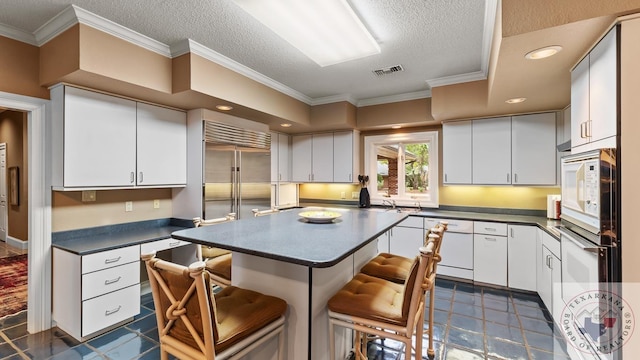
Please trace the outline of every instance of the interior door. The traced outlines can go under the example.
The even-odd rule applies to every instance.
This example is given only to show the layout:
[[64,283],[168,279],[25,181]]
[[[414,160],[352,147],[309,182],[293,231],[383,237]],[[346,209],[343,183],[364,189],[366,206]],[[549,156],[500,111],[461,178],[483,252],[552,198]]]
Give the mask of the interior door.
[[2,143],[0,146],[0,240],[5,241],[6,243],[7,233],[7,225],[8,221],[7,206],[7,183],[6,160],[6,144]]

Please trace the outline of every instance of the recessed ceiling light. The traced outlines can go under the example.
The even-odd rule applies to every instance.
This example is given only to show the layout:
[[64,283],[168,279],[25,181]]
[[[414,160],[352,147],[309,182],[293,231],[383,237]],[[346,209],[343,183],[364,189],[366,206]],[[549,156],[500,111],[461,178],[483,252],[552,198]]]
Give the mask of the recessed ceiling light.
[[224,111],[228,111],[233,109],[233,107],[228,105],[218,105],[215,107],[219,110]]
[[526,54],[525,57],[527,59],[534,60],[546,58],[554,55],[563,49],[562,48],[561,46],[553,45],[555,46],[549,46],[534,50]]
[[506,103],[511,104],[515,104],[524,102],[527,99],[523,97],[519,98],[512,98],[505,101]]
[[322,67],[357,59],[381,53],[380,47],[346,0],[307,0],[303,2],[299,0],[233,0],[236,4],[275,33]]
[[403,126],[399,125],[395,125],[390,128],[394,129],[399,129]]
[[280,126],[283,127],[287,128],[292,126],[292,124],[288,123],[281,123]]

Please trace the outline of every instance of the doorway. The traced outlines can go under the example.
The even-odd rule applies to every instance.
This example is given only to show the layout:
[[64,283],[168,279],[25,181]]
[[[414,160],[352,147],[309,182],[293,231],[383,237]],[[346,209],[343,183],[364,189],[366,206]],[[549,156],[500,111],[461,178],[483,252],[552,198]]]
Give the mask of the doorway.
[[21,95],[0,92],[0,107],[9,108],[27,112],[28,144],[27,148],[28,154],[28,222],[28,299],[27,332],[34,333],[51,328],[52,324],[51,308],[51,176],[49,151],[50,141],[50,131],[47,127],[46,119],[50,101]]
[[0,240],[6,243],[8,230],[7,229],[8,220],[7,203],[7,181],[6,164],[6,143],[0,143]]

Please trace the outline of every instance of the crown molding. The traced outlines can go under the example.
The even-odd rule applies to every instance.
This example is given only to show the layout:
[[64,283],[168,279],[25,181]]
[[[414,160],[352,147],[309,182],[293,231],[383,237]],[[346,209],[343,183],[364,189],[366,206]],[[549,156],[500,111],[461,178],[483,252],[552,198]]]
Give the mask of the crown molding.
[[313,102],[311,98],[272,79],[258,72],[196,42],[190,39],[186,39],[177,44],[172,50],[172,56],[179,56],[184,54],[190,52],[233,71],[284,94],[310,105]]
[[481,70],[473,72],[443,77],[434,79],[426,80],[427,84],[432,88],[434,87],[450,85],[481,80],[487,80],[487,73]]
[[431,98],[431,89],[422,91],[400,94],[359,100],[357,103],[357,107],[361,107],[391,103],[398,102],[414,100],[418,99]]
[[33,32],[38,45],[41,46],[51,40],[77,23],[78,23],[74,5],[70,5]]
[[343,102],[345,101],[350,103],[355,106],[357,106],[357,99],[353,98],[350,94],[340,94],[336,95],[312,99],[310,103],[311,106],[321,105],[339,102]]
[[14,40],[26,43],[31,45],[38,46],[38,43],[33,35],[25,31],[15,28],[11,26],[0,23],[0,36],[6,37]]

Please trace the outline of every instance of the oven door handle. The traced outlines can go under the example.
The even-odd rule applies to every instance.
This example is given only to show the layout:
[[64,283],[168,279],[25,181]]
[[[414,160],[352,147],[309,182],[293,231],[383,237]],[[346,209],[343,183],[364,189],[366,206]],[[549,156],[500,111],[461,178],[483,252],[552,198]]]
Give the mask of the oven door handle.
[[579,238],[575,237],[567,232],[567,231],[561,228],[556,228],[561,234],[562,238],[565,238],[569,240],[574,244],[579,247],[583,250],[594,253],[598,254],[600,251],[600,247],[586,240]]

